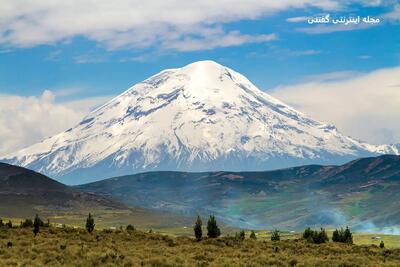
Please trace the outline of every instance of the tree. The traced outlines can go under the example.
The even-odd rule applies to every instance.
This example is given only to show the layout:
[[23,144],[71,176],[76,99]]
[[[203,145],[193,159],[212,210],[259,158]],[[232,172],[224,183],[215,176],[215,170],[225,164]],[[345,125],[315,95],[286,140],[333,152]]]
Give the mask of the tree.
[[326,232],[324,228],[321,228],[320,231],[315,231],[315,233],[313,237],[313,239],[314,243],[318,244],[325,243],[329,241],[329,239]]
[[221,233],[216,221],[215,217],[214,216],[210,216],[210,217],[207,224],[207,236],[210,238],[214,238],[219,237]]
[[33,221],[30,219],[25,219],[25,221],[21,222],[20,227],[23,228],[28,228],[33,227]]
[[201,216],[197,216],[197,218],[195,222],[194,228],[194,232],[196,240],[200,241],[202,238],[202,221],[200,217]]
[[303,234],[303,238],[307,240],[314,235],[313,234],[314,231],[310,229],[312,228],[308,227],[304,230]]
[[128,224],[130,225],[127,225],[126,230],[129,231],[134,231],[135,229],[133,225],[132,224]]
[[345,230],[342,227],[340,230],[336,229],[333,233],[332,237],[332,241],[337,242],[352,244],[353,244],[353,239],[352,234],[349,228],[347,226]]
[[35,236],[39,233],[39,229],[41,225],[42,227],[42,223],[43,223],[39,217],[37,213],[34,219],[33,226],[33,232]]
[[250,236],[251,239],[256,239],[256,235],[254,231],[252,229]]
[[338,230],[336,228],[333,232],[332,237],[332,241],[335,242],[340,242],[340,235]]
[[321,228],[320,231],[316,230],[312,230],[308,226],[303,233],[303,238],[307,240],[309,242],[317,244],[325,243],[325,242],[329,241],[329,239],[326,232],[324,228]]
[[272,232],[271,237],[271,241],[279,241],[280,239],[280,235],[278,230],[276,229]]
[[86,228],[89,233],[93,232],[95,226],[94,219],[91,214],[90,212],[89,214],[86,221]]
[[380,248],[384,248],[384,246],[385,246],[383,241],[381,241],[379,246]]
[[2,219],[0,219],[0,227],[4,227],[4,224]]
[[238,240],[243,241],[245,238],[245,232],[246,231],[242,230],[238,233],[236,233],[235,238]]
[[346,227],[345,232],[344,230],[344,235],[343,239],[344,243],[353,244],[353,239],[352,234],[349,228],[350,227]]
[[10,219],[7,224],[6,222],[6,226],[10,228],[12,228],[13,224],[12,226],[12,223]]

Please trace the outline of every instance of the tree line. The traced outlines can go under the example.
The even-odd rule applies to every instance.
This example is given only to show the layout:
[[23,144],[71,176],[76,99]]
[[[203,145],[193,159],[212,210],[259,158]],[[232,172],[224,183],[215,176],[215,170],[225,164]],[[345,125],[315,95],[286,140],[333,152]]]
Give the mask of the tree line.
[[[320,228],[320,230],[314,230],[307,226],[301,237],[311,243],[320,244],[328,242],[329,238],[324,228]],[[40,228],[45,227],[50,227],[50,222],[49,218],[45,223],[37,213],[34,219],[26,219],[20,223],[20,228],[32,228],[35,236],[40,232]],[[332,241],[342,243],[353,244],[353,236],[348,226],[345,228],[335,229],[332,234]],[[221,235],[221,231],[217,223],[217,221],[214,215],[211,214],[207,222],[207,238],[217,238]],[[203,225],[201,217],[197,216],[193,227],[194,235],[197,241],[201,241],[203,238]],[[95,228],[95,223],[94,218],[90,212],[86,220],[85,227],[88,233],[92,233]],[[281,238],[279,230],[275,229],[270,236],[271,241],[279,241]],[[240,240],[244,240],[246,236],[245,231],[243,230],[235,234],[235,239]],[[0,227],[14,228],[11,220],[5,223],[0,218]],[[253,229],[248,237],[251,239],[257,239],[255,231]],[[129,224],[126,228],[127,231],[134,231],[135,229],[134,225]],[[383,241],[381,241],[380,248],[384,247]],[[152,230],[149,231],[151,234]]]

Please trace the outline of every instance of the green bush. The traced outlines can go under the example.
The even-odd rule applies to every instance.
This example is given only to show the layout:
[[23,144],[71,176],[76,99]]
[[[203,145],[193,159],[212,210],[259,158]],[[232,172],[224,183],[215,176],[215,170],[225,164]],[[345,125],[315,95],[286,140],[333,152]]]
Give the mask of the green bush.
[[210,217],[207,224],[207,236],[210,238],[216,238],[220,236],[221,234],[220,230],[217,224],[216,220],[214,216],[210,216]]
[[246,231],[242,230],[240,232],[235,234],[235,239],[238,240],[243,241],[245,238],[245,232]]
[[313,230],[308,227],[308,228],[305,229],[303,233],[303,238],[307,240],[309,242],[317,244],[325,243],[329,241],[329,239],[326,232],[324,228],[321,228],[320,231],[316,230]]
[[252,239],[257,239],[256,236],[255,232],[252,230],[250,236],[248,236]]
[[91,214],[90,212],[89,214],[86,221],[86,229],[89,233],[93,232],[95,226],[94,219]]
[[271,237],[271,241],[279,241],[280,239],[280,235],[278,230],[276,229],[272,232]]
[[43,224],[43,222],[38,215],[37,213],[34,219],[33,226],[33,232],[35,236],[39,233],[39,230],[40,226],[44,225]]
[[352,234],[349,228],[347,226],[346,229],[341,228],[340,230],[336,229],[335,230],[332,235],[332,241],[337,242],[344,243],[353,244],[353,239]]
[[130,224],[126,226],[126,230],[129,231],[134,231],[135,229],[133,225],[131,224]]
[[197,216],[197,218],[195,222],[194,229],[193,228],[196,240],[200,241],[202,238],[202,221],[200,217],[201,216]]
[[33,227],[33,221],[30,219],[24,219],[26,220],[22,222],[22,220],[20,226],[22,228],[29,228]]

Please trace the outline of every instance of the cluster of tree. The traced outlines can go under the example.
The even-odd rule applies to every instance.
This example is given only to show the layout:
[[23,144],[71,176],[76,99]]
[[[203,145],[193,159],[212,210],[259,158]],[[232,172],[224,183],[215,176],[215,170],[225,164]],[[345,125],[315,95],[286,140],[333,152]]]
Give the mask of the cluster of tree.
[[[220,228],[218,227],[217,222],[214,216],[211,215],[208,220],[207,225],[207,236],[210,238],[216,238],[220,236],[221,234]],[[202,239],[203,234],[202,229],[202,221],[200,217],[201,216],[198,216],[195,222],[194,228],[193,228],[195,236],[198,241]]]
[[2,219],[0,219],[0,227],[5,227],[12,228],[13,226],[12,222],[11,221],[10,219],[7,223],[4,223]]
[[349,228],[347,226],[346,229],[341,228],[340,230],[337,229],[333,232],[332,237],[332,241],[337,242],[352,244],[353,244],[353,237],[351,232]]
[[319,230],[313,230],[309,227],[305,229],[305,230],[303,233],[303,238],[312,243],[319,244],[328,242],[329,240],[328,236],[324,228],[322,228],[318,231]]
[[44,222],[36,213],[34,220],[28,218],[24,220],[26,221],[21,221],[20,226],[20,228],[30,228],[34,227],[34,221],[36,220],[39,227],[50,227],[50,221],[51,220],[47,219],[47,222]]

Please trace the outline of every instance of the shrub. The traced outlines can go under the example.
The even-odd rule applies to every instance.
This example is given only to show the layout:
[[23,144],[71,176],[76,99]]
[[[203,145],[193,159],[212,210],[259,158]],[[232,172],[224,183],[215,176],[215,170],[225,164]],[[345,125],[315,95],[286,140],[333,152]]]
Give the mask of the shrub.
[[303,238],[307,240],[308,239],[313,236],[314,232],[310,227],[309,227],[305,229],[303,233]]
[[196,240],[200,241],[202,238],[202,221],[200,217],[201,216],[197,216],[197,218],[195,222],[194,228],[194,232]]
[[280,239],[280,235],[278,230],[276,229],[272,232],[271,237],[271,241],[279,241]]
[[303,233],[303,238],[312,243],[319,244],[329,241],[329,239],[326,232],[324,228],[321,228],[320,231],[316,230],[312,230],[308,226]]
[[13,226],[11,220],[9,220],[8,223],[4,224],[9,228],[13,228],[11,227]]
[[39,233],[39,229],[40,227],[43,223],[39,217],[37,213],[36,215],[33,223],[33,232],[35,236]]
[[385,246],[383,241],[381,241],[379,246],[380,248],[384,248],[384,246]]
[[4,227],[4,224],[2,219],[0,219],[0,227]]
[[254,231],[252,229],[250,236],[251,239],[256,239],[256,235]]
[[22,220],[20,226],[22,228],[29,228],[33,227],[33,221],[30,219],[24,219],[26,220],[22,222]]
[[236,233],[235,238],[237,240],[243,241],[245,238],[245,232],[246,231],[242,230],[238,233]]
[[131,224],[130,224],[126,226],[126,230],[129,231],[134,231],[135,229],[133,225]]
[[220,230],[217,224],[216,220],[214,216],[210,216],[210,217],[207,224],[207,236],[210,238],[215,238],[220,236],[221,234]]
[[95,226],[94,219],[91,214],[90,212],[89,214],[86,221],[86,230],[90,233],[92,233],[94,229]]
[[342,227],[340,230],[336,229],[335,230],[332,235],[332,241],[337,242],[352,244],[353,244],[353,239],[352,234],[349,228],[347,226],[345,230]]

